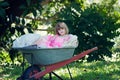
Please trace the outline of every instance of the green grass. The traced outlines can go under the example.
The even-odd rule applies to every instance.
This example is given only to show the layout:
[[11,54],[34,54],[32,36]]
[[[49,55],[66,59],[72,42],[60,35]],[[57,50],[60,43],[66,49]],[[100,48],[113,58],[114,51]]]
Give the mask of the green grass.
[[[95,61],[93,62],[74,62],[70,64],[69,65],[70,70],[73,78],[73,80],[120,80],[120,61],[113,62],[99,61]],[[17,77],[21,75],[22,71],[22,67],[18,66],[0,66],[0,80],[16,80]],[[55,69],[55,73],[59,74],[59,76],[60,76],[65,80],[70,80],[68,72],[66,66],[63,67],[56,70]],[[59,80],[54,76],[53,76],[53,80]],[[45,77],[46,78],[48,77],[48,73]]]
[[13,66],[0,66],[0,80],[16,80],[16,79],[22,72],[22,70],[20,66],[15,66],[11,65]]

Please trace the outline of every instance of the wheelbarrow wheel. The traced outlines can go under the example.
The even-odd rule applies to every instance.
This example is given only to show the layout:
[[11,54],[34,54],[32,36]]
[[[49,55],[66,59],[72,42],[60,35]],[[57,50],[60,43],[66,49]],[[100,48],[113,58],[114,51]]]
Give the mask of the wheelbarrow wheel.
[[42,80],[42,78],[38,79],[30,79],[31,76],[41,71],[39,67],[35,65],[28,67],[23,73],[21,77],[18,79],[16,80]]

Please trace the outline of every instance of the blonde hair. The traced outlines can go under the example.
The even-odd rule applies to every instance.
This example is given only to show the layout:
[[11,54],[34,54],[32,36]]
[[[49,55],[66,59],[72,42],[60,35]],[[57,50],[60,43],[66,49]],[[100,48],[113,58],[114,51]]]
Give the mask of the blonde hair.
[[69,32],[68,26],[63,22],[58,22],[55,27],[55,33],[59,35],[60,35],[58,32],[59,29],[64,28],[66,32],[67,35]]

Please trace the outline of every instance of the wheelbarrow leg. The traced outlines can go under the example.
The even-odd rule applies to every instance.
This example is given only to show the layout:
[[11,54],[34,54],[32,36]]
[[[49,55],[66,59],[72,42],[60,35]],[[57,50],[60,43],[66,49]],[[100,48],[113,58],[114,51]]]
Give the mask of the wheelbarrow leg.
[[70,70],[68,66],[68,64],[66,65],[70,76],[70,79],[73,80]]
[[49,80],[52,80],[52,73],[49,73]]
[[54,72],[50,72],[49,75],[49,80],[52,80],[52,74],[56,76],[59,80],[63,80],[61,77]]
[[53,72],[50,72],[55,75],[58,79],[63,80],[60,76]]

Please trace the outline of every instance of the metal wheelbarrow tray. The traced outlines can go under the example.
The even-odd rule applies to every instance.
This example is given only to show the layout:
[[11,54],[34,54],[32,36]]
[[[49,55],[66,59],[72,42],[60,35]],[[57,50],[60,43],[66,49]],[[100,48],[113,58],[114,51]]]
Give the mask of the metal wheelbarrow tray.
[[28,62],[33,65],[33,64],[46,65],[54,64],[55,63],[66,60],[72,57],[74,52],[74,49],[76,48],[20,48],[17,50],[20,50],[23,54],[25,58],[25,60],[26,58]]

